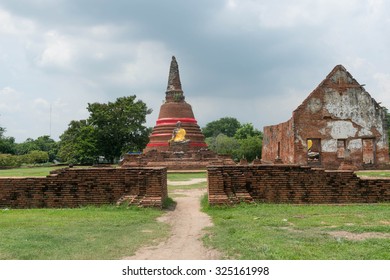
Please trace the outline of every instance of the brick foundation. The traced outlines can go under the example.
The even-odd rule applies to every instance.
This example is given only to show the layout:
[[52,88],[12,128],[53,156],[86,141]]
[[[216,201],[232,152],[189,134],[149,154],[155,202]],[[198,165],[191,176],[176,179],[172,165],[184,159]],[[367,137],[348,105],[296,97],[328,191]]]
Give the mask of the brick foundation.
[[94,205],[113,204],[126,201],[129,204],[144,206],[162,207],[162,202],[167,196],[167,177],[166,168],[97,168],[79,169],[67,168],[52,172],[52,174],[46,177],[20,178],[0,178],[0,208],[10,207],[13,208],[49,208],[76,207],[88,205]]
[[292,203],[296,204],[313,203],[365,203],[390,202],[390,179],[360,179],[351,171],[326,171],[322,169],[292,165],[255,165],[251,166],[208,166],[208,185],[209,203],[213,205],[238,203],[242,201],[248,202],[281,203]]

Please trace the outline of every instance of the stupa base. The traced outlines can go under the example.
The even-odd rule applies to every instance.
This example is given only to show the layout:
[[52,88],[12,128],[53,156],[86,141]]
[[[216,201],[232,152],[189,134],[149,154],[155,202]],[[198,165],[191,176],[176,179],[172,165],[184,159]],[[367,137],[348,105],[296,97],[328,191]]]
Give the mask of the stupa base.
[[236,165],[229,155],[219,155],[214,152],[207,149],[199,149],[201,150],[179,151],[165,151],[151,150],[143,154],[138,155],[134,154],[126,154],[121,162],[121,167],[165,167],[169,170],[206,170],[207,166],[212,165]]

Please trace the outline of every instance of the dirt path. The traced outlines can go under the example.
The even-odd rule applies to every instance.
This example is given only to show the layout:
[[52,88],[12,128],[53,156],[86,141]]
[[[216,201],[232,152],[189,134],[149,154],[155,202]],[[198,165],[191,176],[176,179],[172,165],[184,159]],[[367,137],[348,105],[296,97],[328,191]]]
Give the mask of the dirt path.
[[[177,203],[175,210],[170,211],[162,216],[159,221],[171,224],[172,232],[170,237],[156,246],[142,248],[136,252],[135,256],[127,257],[124,259],[147,260],[197,260],[220,259],[221,254],[217,251],[205,248],[200,238],[204,235],[203,229],[212,225],[210,217],[204,213],[200,211],[200,199],[206,190],[198,189],[181,190],[179,189],[170,194]],[[192,184],[195,182],[180,183],[185,184]]]

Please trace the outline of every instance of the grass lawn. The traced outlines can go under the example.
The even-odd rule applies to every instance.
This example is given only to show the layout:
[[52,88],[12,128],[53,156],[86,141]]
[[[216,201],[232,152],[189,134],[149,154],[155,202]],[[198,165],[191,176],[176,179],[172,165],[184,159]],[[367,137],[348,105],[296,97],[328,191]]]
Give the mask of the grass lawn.
[[386,170],[377,170],[375,171],[359,171],[355,173],[359,176],[379,177],[390,177],[390,171]]
[[206,197],[202,202],[204,211],[211,216],[215,226],[208,229],[208,233],[204,239],[207,244],[220,250],[226,254],[229,259],[253,259],[290,260],[299,259],[303,260],[310,259],[331,260],[350,259],[354,260],[377,259],[390,260],[390,204],[352,205],[297,205],[275,204],[243,204],[232,207],[208,207]]
[[159,210],[132,207],[128,209],[123,207],[105,206],[103,207],[86,207],[74,209],[35,209],[11,210],[0,209],[0,259],[27,260],[63,260],[69,259],[73,260],[84,259],[92,260],[107,259],[119,259],[133,254],[136,249],[157,239],[167,237],[169,233],[169,227],[165,224],[156,222],[156,218],[164,213]]
[[25,167],[8,169],[4,169],[0,170],[0,177],[29,177],[46,176],[50,174],[50,171],[56,170],[61,168],[57,166],[58,167]]
[[184,172],[172,173],[168,172],[167,177],[168,180],[173,181],[185,181],[190,180],[194,178],[207,178],[207,172],[205,171],[201,171],[199,172],[187,172],[189,173]]
[[178,185],[180,186],[174,185],[169,185],[168,183],[168,192],[170,192],[179,189],[183,190],[190,189],[198,189],[207,188],[207,182],[200,182],[202,183],[197,183],[189,185]]

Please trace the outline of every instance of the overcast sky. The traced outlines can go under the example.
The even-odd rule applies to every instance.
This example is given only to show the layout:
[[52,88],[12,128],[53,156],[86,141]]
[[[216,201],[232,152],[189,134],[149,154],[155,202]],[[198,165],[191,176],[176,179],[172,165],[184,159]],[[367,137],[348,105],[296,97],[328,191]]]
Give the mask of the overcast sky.
[[176,55],[179,66],[182,85],[187,102],[191,104],[200,127],[211,121],[227,116],[236,118],[242,123],[250,122],[257,128],[286,121],[291,117],[292,112],[317,86],[336,65],[342,64],[371,95],[385,107],[390,108],[390,1],[380,0],[262,0],[200,0],[194,1],[172,0],[0,0],[0,126],[7,128],[6,136],[14,136],[17,142],[50,134],[56,141],[71,121],[88,118],[87,103],[115,101],[118,97],[134,94],[154,110],[147,118],[147,126],[154,126],[166,89],[171,56]]

